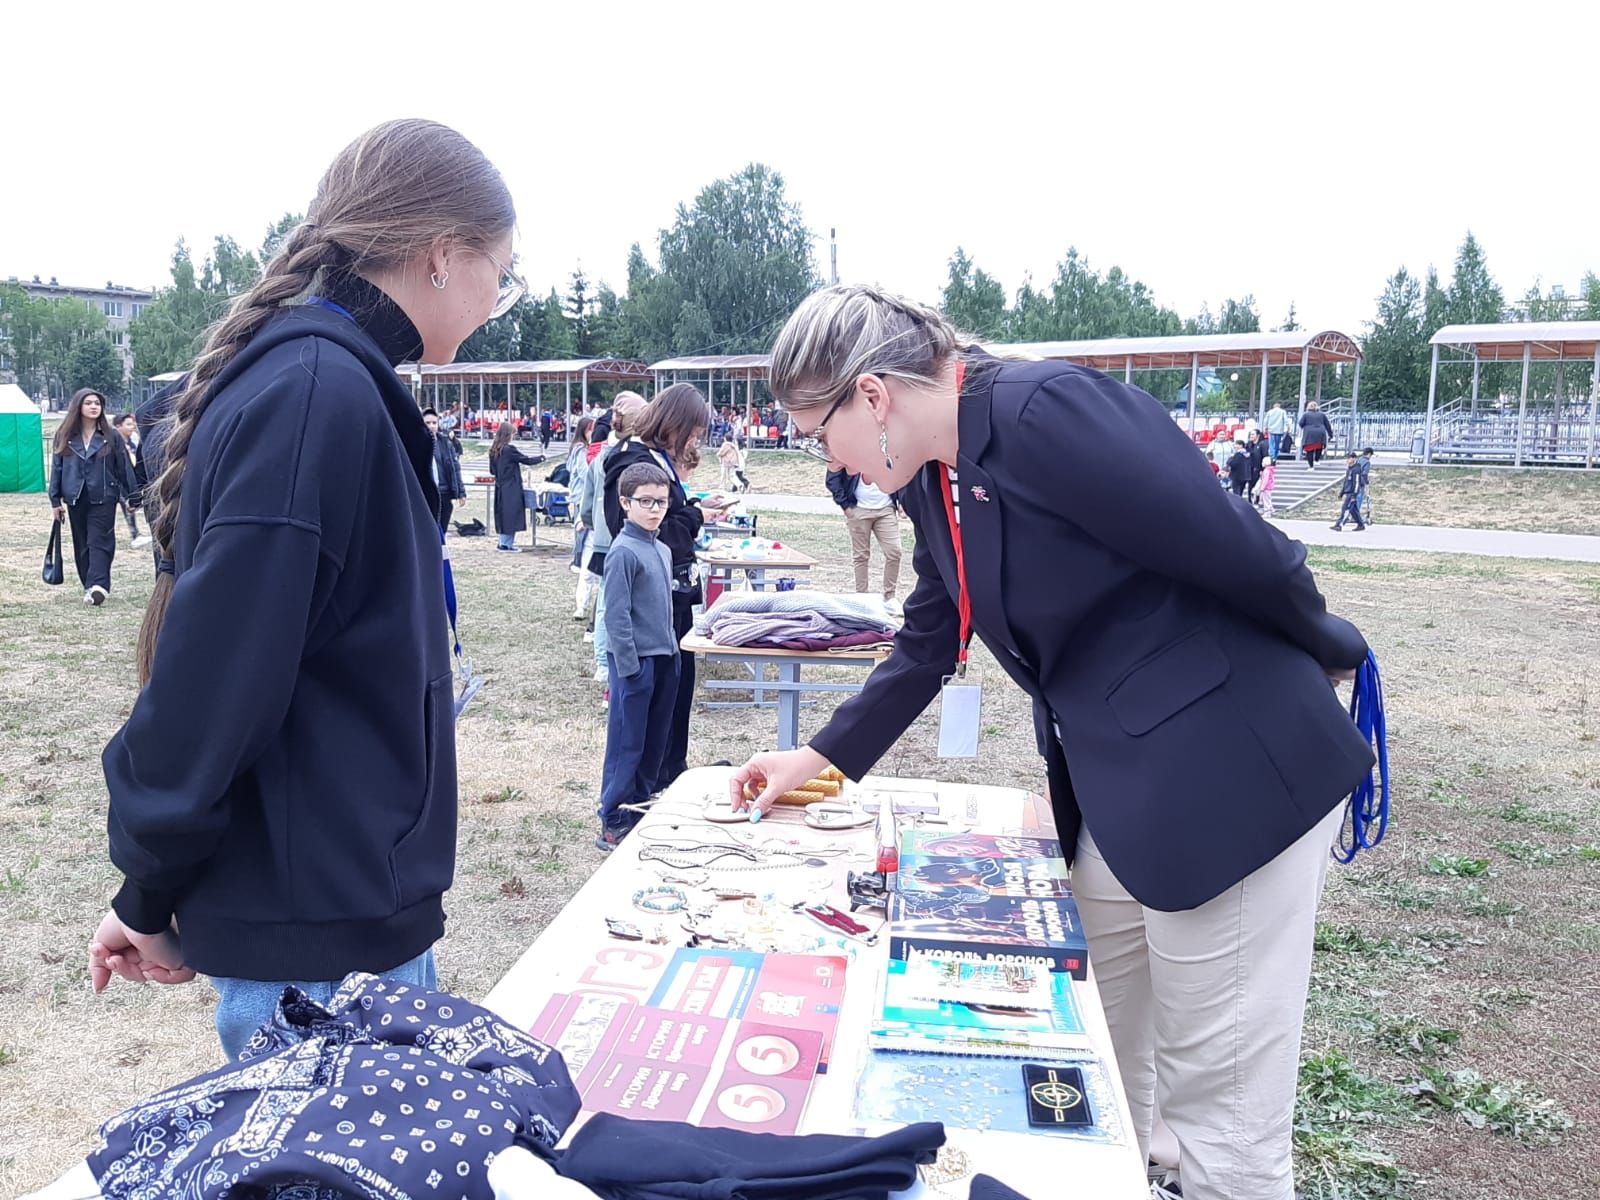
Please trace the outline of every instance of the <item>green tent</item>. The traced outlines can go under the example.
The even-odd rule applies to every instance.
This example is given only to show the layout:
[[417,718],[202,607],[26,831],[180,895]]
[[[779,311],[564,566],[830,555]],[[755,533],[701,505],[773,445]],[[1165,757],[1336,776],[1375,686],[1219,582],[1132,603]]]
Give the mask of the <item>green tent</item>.
[[43,493],[46,489],[41,417],[38,409],[17,385],[0,383],[0,492]]

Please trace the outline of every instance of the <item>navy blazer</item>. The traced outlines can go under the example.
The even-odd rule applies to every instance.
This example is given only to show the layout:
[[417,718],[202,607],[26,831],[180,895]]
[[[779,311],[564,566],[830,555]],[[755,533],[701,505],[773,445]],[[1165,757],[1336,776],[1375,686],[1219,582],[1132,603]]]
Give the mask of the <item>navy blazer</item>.
[[[1197,907],[1231,887],[1305,834],[1349,794],[1374,760],[1326,676],[1362,663],[1368,646],[1354,625],[1328,613],[1298,544],[1216,487],[1211,470],[1159,403],[1143,392],[1089,369],[1055,362],[1004,362],[975,355],[960,399],[958,477],[964,548],[975,632],[1034,703],[1036,736],[1046,761],[1060,839],[1070,857],[1083,821],[1120,882],[1144,905],[1169,912]],[[810,744],[853,779],[865,775],[937,694],[956,657],[959,625],[954,551],[941,493],[948,485],[946,467],[933,462],[902,493],[917,534],[913,560],[917,578],[893,652]],[[1131,486],[1110,446],[1139,447],[1145,468]],[[1230,746],[1231,769],[1222,777],[1207,766],[1219,743]]]

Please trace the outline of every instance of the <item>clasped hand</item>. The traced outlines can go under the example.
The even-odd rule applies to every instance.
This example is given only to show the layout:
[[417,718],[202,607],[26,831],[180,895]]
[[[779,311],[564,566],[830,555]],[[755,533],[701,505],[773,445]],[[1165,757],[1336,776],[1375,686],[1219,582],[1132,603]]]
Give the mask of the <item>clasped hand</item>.
[[195,978],[195,971],[185,966],[176,927],[153,935],[139,933],[128,928],[113,911],[107,913],[100,923],[89,948],[89,973],[94,993],[102,992],[114,974],[134,983],[154,982],[168,984],[186,983]]

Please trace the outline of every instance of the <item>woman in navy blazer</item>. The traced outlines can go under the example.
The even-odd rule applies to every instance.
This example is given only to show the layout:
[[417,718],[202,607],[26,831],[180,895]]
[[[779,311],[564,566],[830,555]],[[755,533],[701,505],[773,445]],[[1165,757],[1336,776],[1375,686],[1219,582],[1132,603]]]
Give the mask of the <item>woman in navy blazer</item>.
[[[971,346],[933,309],[865,287],[835,287],[813,294],[791,318],[774,347],[771,385],[815,455],[901,495],[916,529],[915,586],[894,652],[804,749],[757,755],[733,776],[735,804],[753,782],[762,808],[831,763],[856,780],[869,771],[935,697],[957,662],[961,628],[957,563],[945,492],[955,501],[973,629],[1033,703],[1036,736],[1108,1015],[1142,1147],[1147,1148],[1156,1104],[1179,1140],[1185,1197],[1290,1197],[1290,1140],[1299,1040],[1317,902],[1341,803],[1373,761],[1329,682],[1350,679],[1368,648],[1356,627],[1328,612],[1305,561],[1305,549],[1218,489],[1204,460],[1153,397],[1092,370],[1056,362],[1000,361]],[[1220,742],[1230,746],[1234,768],[1225,779],[1203,765]],[[1148,466],[1131,488],[1121,473],[1135,449]]]

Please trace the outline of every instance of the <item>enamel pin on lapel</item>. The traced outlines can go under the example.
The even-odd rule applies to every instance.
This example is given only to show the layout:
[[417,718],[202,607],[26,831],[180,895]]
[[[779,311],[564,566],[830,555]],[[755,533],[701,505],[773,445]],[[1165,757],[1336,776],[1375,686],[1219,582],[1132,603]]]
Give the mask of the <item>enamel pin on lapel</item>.
[[988,502],[989,496],[985,488],[978,485],[973,485],[970,490],[974,499],[980,502]]

